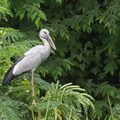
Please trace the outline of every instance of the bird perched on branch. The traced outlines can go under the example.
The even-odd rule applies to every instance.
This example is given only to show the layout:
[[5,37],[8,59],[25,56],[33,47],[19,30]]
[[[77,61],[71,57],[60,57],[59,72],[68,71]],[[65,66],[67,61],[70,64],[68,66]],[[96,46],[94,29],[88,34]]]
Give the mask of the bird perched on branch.
[[[35,96],[34,85],[34,72],[37,67],[45,60],[49,57],[51,49],[51,46],[55,51],[56,49],[56,47],[49,34],[49,31],[46,29],[41,29],[40,33],[39,34],[40,39],[43,41],[44,45],[38,45],[32,48],[26,52],[25,51],[24,56],[23,58],[19,58],[14,64],[7,72],[4,77],[3,82],[2,84],[5,85],[11,81],[12,80],[25,73],[29,71],[31,71],[32,75],[31,76],[32,94],[33,98]],[[33,100],[33,104],[36,104],[35,100]]]

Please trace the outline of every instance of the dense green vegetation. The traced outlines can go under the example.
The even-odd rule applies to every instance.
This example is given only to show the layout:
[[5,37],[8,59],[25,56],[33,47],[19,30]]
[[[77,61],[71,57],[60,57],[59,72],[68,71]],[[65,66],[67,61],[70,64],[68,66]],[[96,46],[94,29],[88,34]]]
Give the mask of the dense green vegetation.
[[[33,0],[1,0],[0,3],[0,120],[71,120],[120,120],[120,1],[118,0]],[[33,99],[31,94],[30,73],[28,73],[14,80],[9,84],[5,86],[2,86],[2,80],[6,72],[9,68],[18,58],[23,56],[23,53],[32,47],[38,44],[42,44],[38,36],[39,32],[43,27],[49,30],[57,48],[57,51],[53,51],[49,58],[37,68],[35,75],[35,81],[36,101],[40,104],[34,105],[31,104]]]

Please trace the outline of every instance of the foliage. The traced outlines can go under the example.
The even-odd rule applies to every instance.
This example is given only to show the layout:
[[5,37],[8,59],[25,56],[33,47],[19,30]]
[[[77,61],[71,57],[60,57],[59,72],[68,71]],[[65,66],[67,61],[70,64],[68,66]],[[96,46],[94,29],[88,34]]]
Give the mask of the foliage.
[[3,20],[8,21],[7,16],[7,15],[11,15],[9,16],[13,17],[13,15],[11,11],[7,0],[1,0],[0,3],[0,22],[3,18]]
[[27,107],[27,105],[22,102],[15,100],[13,100],[6,96],[1,95],[0,98],[0,119],[3,120],[17,120],[15,119],[20,120],[22,120],[20,119],[26,120],[26,112],[28,115],[28,109],[26,109]]
[[[117,106],[113,104],[115,103],[118,104],[119,107],[119,101],[120,99],[119,94],[120,96],[119,90],[118,90],[114,87],[110,85],[106,82],[104,82],[98,85],[93,84],[90,80],[89,80],[87,84],[86,91],[92,90],[91,91],[92,94],[94,91],[94,95],[96,99],[94,106],[95,104],[95,109],[96,109],[94,113],[92,114],[92,118],[94,119],[101,120],[101,117],[102,119],[104,113],[106,112],[106,116],[104,118],[105,120],[114,118],[115,114],[117,117],[117,114],[119,118],[119,116],[116,111],[116,114],[113,113],[115,112],[112,112],[112,106],[116,107],[114,106]],[[92,88],[92,89],[89,88],[93,87]]]
[[22,33],[17,30],[16,30],[12,28],[0,28],[2,36],[1,37],[1,44],[4,44],[4,47],[6,43],[8,45],[14,42],[16,42],[25,35],[22,34]]
[[90,109],[94,110],[94,106],[92,102],[94,100],[91,96],[86,93],[84,93],[85,90],[80,88],[78,85],[72,85],[72,83],[68,83],[62,86],[59,85],[59,81],[58,80],[57,84],[51,84],[49,91],[47,91],[45,96],[41,98],[40,99],[40,103],[36,105],[35,106],[35,112],[37,108],[43,116],[45,113],[45,117],[42,118],[44,118],[53,120],[53,119],[57,120],[57,118],[62,120],[63,119],[68,120],[66,119],[72,120],[76,120],[81,118],[82,116],[83,118],[83,111],[87,118],[88,113]]
[[120,119],[120,104],[117,104],[113,107],[112,111],[114,119]]
[[[94,103],[96,111],[92,113],[92,117],[88,114],[84,114],[83,119],[87,119],[86,116],[90,119],[106,120],[115,119],[119,119],[119,112],[120,90],[120,83],[119,81],[120,77],[120,73],[119,69],[120,61],[119,57],[120,53],[120,21],[119,23],[120,15],[120,0],[81,0],[77,1],[73,0],[31,0],[27,1],[23,0],[1,0],[0,3],[0,70],[0,85],[2,82],[2,80],[6,72],[9,68],[19,57],[23,57],[24,52],[29,49],[33,46],[39,44],[43,44],[39,40],[38,34],[40,28],[47,28],[50,32],[50,34],[55,42],[57,49],[56,53],[53,50],[51,56],[42,64],[37,68],[35,76],[35,84],[36,98],[38,101],[42,99],[42,96],[48,97],[47,96],[50,84],[50,83],[59,79],[61,84],[65,84],[71,82],[80,86],[85,89],[88,94],[92,95],[95,99]],[[31,87],[29,79],[29,74],[25,74],[25,75],[13,81],[9,85],[2,87],[0,93],[3,93],[9,97],[14,101],[18,101],[18,99],[29,106],[29,110],[34,114],[34,110],[31,106],[31,102],[33,99],[30,93],[31,91]],[[58,102],[49,99],[49,104],[56,104],[59,106]],[[23,109],[17,109],[19,113]],[[44,104],[47,105],[48,101],[46,100]],[[42,116],[45,116],[44,110],[43,112]],[[41,113],[38,109],[37,113]],[[46,82],[42,81],[43,78]],[[7,99],[6,96],[2,95],[3,96]],[[32,118],[30,116],[28,119]],[[48,111],[49,114],[49,108]]]

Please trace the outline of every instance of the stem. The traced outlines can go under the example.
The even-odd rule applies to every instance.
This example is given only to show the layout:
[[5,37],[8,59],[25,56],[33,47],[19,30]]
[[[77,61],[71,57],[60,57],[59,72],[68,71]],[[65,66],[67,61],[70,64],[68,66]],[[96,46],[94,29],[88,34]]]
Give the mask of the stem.
[[55,110],[55,120],[57,120],[57,118],[60,120],[62,120],[62,118],[58,111],[58,108],[53,109]]
[[30,107],[32,114],[32,120],[35,120],[35,118],[32,106],[30,106]]
[[47,120],[47,116],[49,107],[50,97],[49,98],[46,111],[45,118],[45,120]]
[[72,115],[72,109],[71,107],[70,116],[69,114],[69,119],[67,120],[70,120]]
[[107,96],[110,109],[111,117],[113,120],[113,116],[112,109],[110,99],[108,93]]

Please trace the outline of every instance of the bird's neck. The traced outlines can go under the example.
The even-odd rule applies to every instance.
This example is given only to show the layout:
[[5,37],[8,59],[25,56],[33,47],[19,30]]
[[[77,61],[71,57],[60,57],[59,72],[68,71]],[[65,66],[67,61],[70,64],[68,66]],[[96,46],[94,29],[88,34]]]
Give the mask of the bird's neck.
[[44,44],[44,48],[45,46],[46,51],[50,51],[51,47],[47,40],[43,39],[42,40]]
[[42,40],[44,44],[44,48],[42,52],[42,53],[44,56],[42,60],[43,61],[47,59],[50,54],[51,48],[48,42],[49,41],[43,40]]

